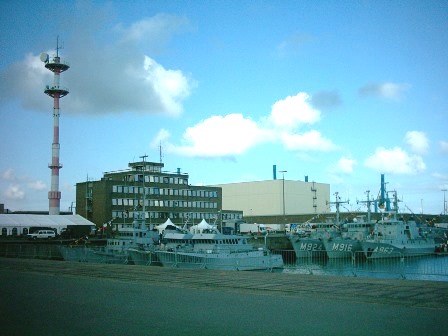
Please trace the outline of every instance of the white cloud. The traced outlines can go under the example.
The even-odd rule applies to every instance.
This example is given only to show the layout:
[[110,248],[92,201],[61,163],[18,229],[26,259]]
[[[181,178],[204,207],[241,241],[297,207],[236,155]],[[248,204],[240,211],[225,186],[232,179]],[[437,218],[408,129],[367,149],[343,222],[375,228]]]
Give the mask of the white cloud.
[[277,56],[282,57],[289,55],[294,54],[301,50],[305,44],[310,42],[312,39],[311,35],[300,33],[295,33],[284,40],[278,44],[276,48],[276,52]]
[[357,161],[346,157],[341,157],[343,158],[340,158],[335,167],[335,170],[338,172],[346,174],[349,174],[353,173],[353,168],[355,164],[356,166]]
[[165,151],[193,157],[233,157],[244,153],[263,142],[278,142],[284,145],[288,150],[301,151],[329,151],[337,149],[336,145],[316,130],[300,133],[295,130],[301,126],[317,122],[320,118],[320,111],[311,107],[307,93],[299,93],[295,96],[290,96],[275,103],[272,107],[272,111],[268,118],[261,118],[261,121],[257,122],[240,114],[231,114],[224,116],[212,116],[187,129],[183,134],[181,146],[169,142],[170,133],[163,128],[151,142],[152,147],[158,146],[160,142],[164,142]]
[[290,150],[311,151],[329,151],[334,150],[338,147],[332,143],[331,140],[324,138],[321,133],[315,130],[314,130],[301,134],[293,134],[285,132],[281,135],[281,139],[286,148]]
[[319,91],[312,95],[311,100],[312,105],[317,108],[322,109],[330,109],[338,106],[342,104],[342,100],[338,92],[336,91]]
[[448,176],[447,174],[443,174],[439,173],[435,172],[437,173],[433,173],[432,176],[438,179],[443,179],[441,180],[445,179],[448,180]]
[[12,201],[15,201],[24,199],[27,192],[24,190],[38,190],[36,191],[44,190],[48,187],[43,181],[39,180],[31,181],[30,177],[24,176],[18,176],[14,173],[13,169],[7,169],[1,175],[2,179],[11,183],[10,185],[2,187],[3,191],[2,193],[5,198]]
[[30,182],[29,181],[28,186],[29,188],[35,190],[43,190],[47,189],[47,185],[42,181],[41,180],[38,180]]
[[16,178],[13,169],[10,168],[6,170],[2,173],[2,179],[5,180],[10,181],[14,181]]
[[447,190],[448,188],[448,174],[444,174],[436,172],[431,175],[437,180],[439,190]]
[[141,20],[131,24],[129,27],[124,27],[118,24],[117,29],[122,37],[121,41],[124,43],[137,43],[141,42],[148,43],[154,43],[155,39],[157,44],[163,44],[164,42],[169,40],[172,35],[189,27],[188,19],[179,16],[166,14],[156,14],[155,16]]
[[0,82],[0,105],[6,103],[10,100],[19,99],[25,108],[34,109],[44,108],[43,102],[48,102],[43,93],[44,86],[50,83],[50,72],[45,68],[40,60],[38,55],[33,55],[31,52],[25,55],[23,60],[12,64],[0,71],[0,77],[6,79],[1,81]]
[[410,88],[409,84],[385,82],[386,83],[374,83],[368,84],[364,86],[359,89],[359,96],[374,96],[383,98],[388,99],[396,99],[400,98],[402,94],[406,92]]
[[[100,26],[101,22],[90,16],[91,22],[84,18],[74,22],[70,27],[74,30],[66,34],[70,37],[65,42],[67,53],[60,56],[63,62],[67,60],[71,68],[61,75],[61,86],[69,88],[70,93],[62,102],[63,113],[106,114],[128,112],[155,114],[179,115],[183,109],[182,103],[190,94],[196,83],[179,69],[169,69],[147,55],[152,55],[166,43],[174,33],[182,30],[188,23],[183,17],[158,15],[141,21],[124,28],[113,30]],[[0,77],[4,79],[0,83],[0,104],[13,100],[19,100],[24,107],[36,110],[48,111],[48,98],[42,93],[44,86],[53,82],[53,75],[39,59],[40,50],[28,55],[22,60],[0,71]],[[102,40],[95,40],[95,36],[104,36]],[[51,58],[55,52],[49,52]]]
[[165,129],[161,129],[154,138],[151,142],[151,147],[158,147],[160,144],[161,143],[169,139],[171,135],[170,132]]
[[5,190],[4,195],[8,200],[19,200],[24,199],[25,195],[25,192],[21,189],[19,185],[11,185]]
[[178,70],[168,70],[147,56],[145,56],[144,68],[146,71],[146,81],[151,84],[156,94],[158,95],[161,102],[164,107],[166,112],[176,115],[182,113],[182,106],[181,104],[182,100],[190,95],[191,84],[187,78]]
[[319,162],[319,161],[313,153],[314,152],[309,152],[299,151],[298,153],[297,151],[296,157],[300,160],[304,162],[312,162],[318,164]]
[[356,164],[357,164],[356,160],[351,159],[346,157],[341,157],[338,161],[327,168],[328,177],[332,184],[338,185],[344,183],[344,175],[349,175],[353,173],[353,169]]
[[[440,183],[443,183],[447,185],[448,185],[448,174],[443,174],[436,172],[431,175],[436,179],[440,181]],[[445,187],[445,185],[441,188],[444,189]]]
[[284,127],[290,129],[306,124],[314,124],[320,120],[320,111],[312,107],[309,95],[303,92],[299,92],[296,96],[289,96],[282,100],[280,100],[273,104],[271,114],[269,119],[275,126]]
[[182,155],[204,157],[232,157],[243,153],[258,143],[272,139],[273,135],[270,131],[262,129],[255,122],[248,118],[244,118],[241,114],[231,114],[224,116],[213,116],[187,129],[183,136],[183,141],[184,145],[180,146],[169,145],[168,150]]
[[441,149],[443,153],[448,153],[448,142],[444,141],[440,141],[439,144]]
[[422,172],[426,169],[426,165],[421,157],[417,155],[410,155],[405,151],[398,147],[391,149],[387,149],[380,147],[376,149],[375,153],[366,159],[364,165],[379,172],[397,174],[416,174]]
[[417,131],[410,131],[406,133],[405,137],[405,141],[411,148],[414,153],[421,155],[426,154],[428,150],[429,146],[429,141],[425,134],[425,133]]

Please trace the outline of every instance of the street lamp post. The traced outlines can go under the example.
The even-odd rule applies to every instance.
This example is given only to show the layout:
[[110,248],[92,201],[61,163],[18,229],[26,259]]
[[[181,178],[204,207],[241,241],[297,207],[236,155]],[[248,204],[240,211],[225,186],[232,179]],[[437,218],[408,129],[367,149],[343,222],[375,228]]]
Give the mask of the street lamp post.
[[283,220],[285,221],[285,190],[285,186],[284,181],[285,183],[284,175],[287,171],[285,170],[283,170],[278,172],[282,173],[282,193],[283,213]]
[[447,209],[446,196],[445,192],[446,194],[447,189],[443,189],[440,191],[443,191],[444,195],[443,210],[443,214],[446,215],[447,213]]

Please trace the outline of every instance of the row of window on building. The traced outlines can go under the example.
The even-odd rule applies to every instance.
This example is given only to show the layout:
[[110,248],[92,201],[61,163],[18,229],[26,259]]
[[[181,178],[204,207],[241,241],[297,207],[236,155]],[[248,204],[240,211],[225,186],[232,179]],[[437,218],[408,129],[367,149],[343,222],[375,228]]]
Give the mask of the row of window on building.
[[[184,177],[178,177],[162,176],[148,175],[144,178],[145,183],[156,183],[175,184],[188,185],[188,178]],[[129,175],[126,177],[127,181],[132,182],[139,182],[143,183],[143,175],[139,174],[135,174],[137,175]]]
[[[165,212],[149,211],[145,213],[145,219],[176,219],[203,220],[201,219],[210,220],[215,220],[219,215],[215,212],[209,213],[211,212]],[[112,216],[115,218],[119,218],[123,219],[130,218],[140,218],[142,212],[126,211],[116,211],[112,211]],[[229,220],[242,219],[242,214],[238,213],[222,213],[222,220]]]
[[[181,189],[166,188],[150,187],[145,187],[145,195],[159,195],[176,196],[195,197],[214,198],[218,197],[218,192],[216,191],[201,190]],[[143,187],[125,186],[118,185],[114,185],[112,191],[114,193],[124,193],[139,194],[143,194]]]
[[[170,207],[174,208],[178,207],[193,208],[217,209],[218,205],[217,202],[190,201],[174,200],[159,200],[145,199],[144,203],[145,207],[149,206],[150,207]],[[143,200],[132,199],[120,198],[112,198],[112,206],[129,206],[134,207],[139,206],[143,206]]]

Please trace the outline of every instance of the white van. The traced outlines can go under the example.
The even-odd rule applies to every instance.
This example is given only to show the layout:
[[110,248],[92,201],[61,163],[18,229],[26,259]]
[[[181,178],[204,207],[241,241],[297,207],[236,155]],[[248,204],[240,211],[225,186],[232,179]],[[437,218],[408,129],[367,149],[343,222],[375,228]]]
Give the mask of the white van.
[[50,230],[39,230],[33,233],[27,234],[27,238],[30,239],[51,239],[56,237],[56,235],[54,231]]

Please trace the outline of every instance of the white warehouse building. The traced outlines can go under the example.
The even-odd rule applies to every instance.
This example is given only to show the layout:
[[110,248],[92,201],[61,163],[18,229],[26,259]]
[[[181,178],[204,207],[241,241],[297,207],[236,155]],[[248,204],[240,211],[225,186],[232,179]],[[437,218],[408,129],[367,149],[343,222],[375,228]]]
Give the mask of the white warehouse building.
[[330,184],[312,182],[280,179],[275,179],[271,180],[247,182],[213,185],[222,188],[222,208],[227,209],[242,210],[245,217],[264,216],[273,216],[311,214],[327,213],[330,212]]

